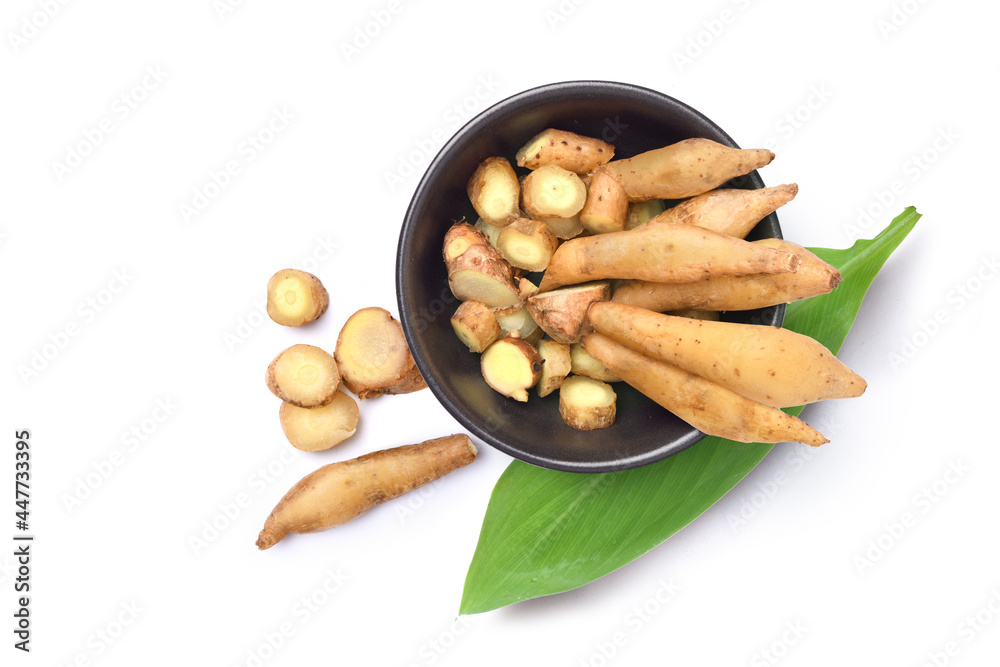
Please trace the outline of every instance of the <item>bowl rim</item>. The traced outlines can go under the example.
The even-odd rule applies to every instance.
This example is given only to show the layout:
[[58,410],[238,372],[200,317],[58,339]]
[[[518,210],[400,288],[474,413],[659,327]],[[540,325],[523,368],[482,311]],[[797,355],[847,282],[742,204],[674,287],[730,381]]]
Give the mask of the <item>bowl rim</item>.
[[[573,96],[624,93],[632,97],[643,96],[661,105],[673,106],[684,113],[693,115],[724,138],[730,147],[739,147],[729,134],[703,113],[674,97],[642,85],[606,80],[567,80],[538,85],[511,95],[495,103],[466,121],[441,147],[427,166],[410,199],[400,228],[395,266],[395,281],[398,311],[407,342],[416,340],[412,314],[403,296],[405,267],[404,246],[413,225],[418,203],[425,198],[433,176],[437,173],[454,147],[464,143],[467,136],[495,116],[501,116],[531,98],[536,105],[549,97],[559,97],[571,92]],[[621,471],[647,465],[670,457],[703,439],[706,434],[695,429],[673,441],[669,447],[656,449],[624,458],[586,462],[556,459],[511,446],[477,424],[446,398],[437,378],[427,373],[430,363],[423,350],[410,344],[410,351],[432,394],[459,423],[487,444],[511,457],[539,467],[568,472],[592,473]],[[766,187],[756,170],[744,176],[754,188]],[[773,324],[781,327],[785,313],[785,303],[776,307]],[[783,238],[779,222],[776,226],[777,238]]]

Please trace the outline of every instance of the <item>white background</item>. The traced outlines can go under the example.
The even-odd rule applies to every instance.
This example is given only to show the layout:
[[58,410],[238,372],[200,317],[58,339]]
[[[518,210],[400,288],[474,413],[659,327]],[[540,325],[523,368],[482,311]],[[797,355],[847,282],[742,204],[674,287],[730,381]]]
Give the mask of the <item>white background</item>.
[[[0,540],[3,664],[64,665],[204,664],[547,665],[705,665],[986,664],[1000,653],[1000,551],[994,510],[999,499],[995,401],[996,257],[996,6],[986,3],[727,1],[708,3],[570,2],[366,2],[347,8],[322,2],[67,2],[15,0],[4,3],[0,52],[0,278],[4,287]],[[263,385],[263,369],[278,350],[301,341],[331,349],[346,317],[362,306],[395,307],[393,268],[398,229],[411,194],[432,154],[466,119],[509,95],[548,82],[594,78],[642,84],[687,102],[720,124],[743,146],[769,145],[779,157],[761,173],[767,183],[798,182],[799,197],[780,212],[785,237],[805,245],[841,247],[874,234],[910,203],[925,215],[876,280],[840,356],[870,382],[863,398],[809,407],[802,416],[833,440],[819,450],[782,444],[730,494],[677,536],[623,569],[579,590],[473,617],[457,617],[462,586],[492,486],[510,459],[484,446],[477,461],[421,494],[377,509],[354,523],[257,552],[253,541],[272,506],[297,479],[323,464],[460,430],[429,392],[363,402],[359,434],[328,453],[292,453],[277,424],[278,402]],[[32,653],[13,650],[14,431],[24,427],[32,433]],[[270,274],[291,264],[313,269],[331,291],[331,308],[316,326],[291,331],[263,319],[258,310]],[[232,160],[240,171],[227,180],[219,175]],[[663,581],[679,589],[661,604]],[[302,598],[323,601],[306,614]]]

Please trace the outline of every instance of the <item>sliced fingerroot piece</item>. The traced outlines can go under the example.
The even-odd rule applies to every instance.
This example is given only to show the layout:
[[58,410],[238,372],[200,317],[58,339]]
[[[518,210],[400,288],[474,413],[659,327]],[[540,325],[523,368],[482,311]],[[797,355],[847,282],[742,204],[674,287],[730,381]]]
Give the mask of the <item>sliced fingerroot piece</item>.
[[610,427],[614,424],[616,413],[616,402],[617,396],[613,388],[605,382],[584,376],[575,375],[565,379],[559,389],[559,412],[564,422],[575,429],[587,431]]
[[799,190],[797,184],[785,184],[777,186],[751,190],[735,189],[717,189],[681,202],[651,219],[650,222],[670,222],[682,224],[689,224],[708,229],[730,236],[742,239],[765,217],[793,199]]
[[517,218],[519,214],[520,186],[517,176],[509,162],[503,157],[489,157],[478,165],[467,185],[467,194],[476,212],[486,223],[494,225],[505,225]]
[[639,280],[625,282],[615,290],[611,301],[642,307],[659,312],[690,308],[707,310],[730,311],[750,310],[794,301],[830,292],[841,283],[841,275],[838,270],[801,246],[781,239],[762,239],[752,244],[794,254],[800,258],[798,267],[791,273],[766,275],[734,276],[722,275],[689,282],[669,283]]
[[691,282],[717,275],[736,276],[794,272],[799,263],[799,257],[794,253],[763,246],[690,225],[662,223],[656,224],[647,223],[632,230],[577,238],[562,243],[551,259],[540,284],[541,292],[565,285],[601,279],[632,279],[661,282]]
[[603,363],[592,356],[581,343],[575,343],[570,346],[571,364],[571,370],[574,374],[606,382],[617,382],[623,380],[616,373]]
[[443,249],[450,289],[458,301],[476,301],[494,309],[503,309],[522,306],[522,302],[512,267],[489,242],[484,234],[468,223],[458,222],[446,232]]
[[611,295],[610,281],[605,280],[588,283],[584,283],[537,294],[527,299],[527,310],[539,326],[555,340],[566,343],[578,343],[584,335],[593,331],[587,318],[588,309],[596,302],[609,300]]
[[631,230],[652,219],[666,210],[666,203],[660,199],[638,202],[630,202],[627,211],[625,225],[625,230]]
[[518,218],[500,231],[495,246],[502,256],[511,266],[531,272],[544,271],[559,244],[556,234],[546,223],[528,218]]
[[284,326],[298,327],[313,321],[320,317],[327,309],[329,302],[328,292],[315,275],[296,269],[284,269],[275,273],[268,281],[266,307],[267,314],[275,322]]
[[496,315],[503,337],[515,331],[520,338],[534,345],[544,334],[525,306],[504,311],[496,311]]
[[362,400],[384,394],[403,394],[426,388],[426,384],[418,370],[408,348],[402,328],[389,312],[379,307],[368,307],[359,310],[348,318],[339,334],[334,355],[345,386]]
[[518,293],[522,300],[526,300],[539,292],[538,286],[534,284],[531,280],[521,277],[518,282]]
[[320,532],[351,521],[380,504],[418,488],[472,462],[478,451],[467,435],[457,434],[410,445],[377,451],[353,459],[329,464],[305,476],[288,491],[268,516],[255,544],[261,550],[269,549],[288,535]]
[[867,386],[865,381],[815,339],[778,327],[731,322],[696,320],[657,313],[643,308],[614,303],[596,303],[590,310],[590,320],[597,331],[645,355],[665,362],[728,388],[752,400],[774,407],[791,407],[829,399],[858,397],[863,394]]
[[502,335],[501,327],[493,310],[481,303],[474,301],[465,301],[458,308],[450,321],[457,336],[466,347],[472,352],[481,353]]
[[696,196],[716,188],[731,179],[767,165],[774,159],[774,153],[765,149],[735,149],[705,138],[692,138],[661,148],[648,151],[627,159],[612,161],[599,169],[610,174],[624,186],[631,202],[655,199],[678,199]]
[[338,390],[333,399],[325,405],[311,408],[303,408],[282,401],[279,411],[279,420],[283,432],[291,445],[302,451],[319,451],[328,449],[344,441],[355,433],[359,419],[359,412],[357,403],[352,397]]
[[787,442],[798,442],[816,446],[829,442],[824,436],[801,420],[778,409],[752,400],[716,383],[661,361],[646,356],[599,333],[593,333],[584,338],[583,344],[590,354],[622,377],[625,382],[695,428],[707,434],[745,443],[756,442],[768,443]]
[[543,220],[553,231],[560,240],[565,240],[573,238],[580,235],[585,230],[580,222],[579,217],[579,213],[578,215],[567,218],[547,218]]
[[596,172],[592,178],[588,188],[587,199],[579,215],[580,222],[584,228],[595,234],[600,234],[624,230],[629,206],[629,201],[624,187],[610,175],[604,172]]
[[481,218],[478,218],[475,224],[475,226],[486,238],[490,245],[496,248],[498,236],[505,228],[505,226],[497,225],[493,225],[486,222]]
[[320,348],[311,345],[299,344],[290,347],[278,354],[268,366],[265,378],[267,386],[272,393],[283,401],[304,408],[314,407],[324,405],[334,399],[341,380],[338,366],[333,356]]
[[535,386],[541,374],[542,361],[536,348],[530,343],[521,339],[515,331],[491,345],[481,357],[481,372],[488,385],[500,394],[525,403],[528,399],[527,390]]
[[542,362],[541,373],[535,388],[539,397],[545,397],[560,387],[567,376],[571,373],[572,365],[570,350],[570,345],[552,339],[543,339],[537,344],[537,349]]
[[597,139],[558,129],[548,128],[534,137],[517,151],[515,158],[517,165],[534,170],[547,165],[554,165],[581,175],[589,174],[613,158],[615,149],[613,145]]
[[525,211],[532,219],[541,220],[552,218],[570,218],[580,213],[586,201],[587,187],[577,174],[554,165],[548,165],[533,171],[524,178],[521,184],[521,203]]

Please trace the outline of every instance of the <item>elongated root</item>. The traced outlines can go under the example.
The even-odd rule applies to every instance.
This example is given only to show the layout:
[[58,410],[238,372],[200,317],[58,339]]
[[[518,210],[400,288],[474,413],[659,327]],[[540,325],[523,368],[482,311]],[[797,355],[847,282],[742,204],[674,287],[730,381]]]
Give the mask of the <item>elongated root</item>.
[[772,187],[748,190],[738,189],[724,189],[714,190],[684,201],[654,217],[651,222],[670,222],[693,225],[738,238],[745,238],[761,219],[793,199],[799,190],[797,184],[786,184]]
[[787,303],[832,291],[842,280],[840,272],[803,247],[780,239],[763,239],[752,244],[796,254],[800,259],[797,269],[790,273],[742,276],[720,275],[697,281],[672,283],[635,280],[625,282],[613,293],[612,301],[638,306],[659,312],[690,308],[697,309],[726,311],[755,309],[782,303]]
[[779,409],[756,402],[720,385],[661,361],[650,358],[598,333],[593,333],[584,338],[583,344],[591,354],[612,369],[630,385],[692,426],[707,434],[741,442],[799,442],[815,446],[829,442],[824,436],[797,418]]
[[565,285],[607,278],[626,278],[667,283],[696,281],[719,275],[737,276],[794,272],[800,262],[797,255],[690,225],[671,223],[654,224],[650,222],[631,230],[576,238],[562,243],[552,258],[539,286],[542,292]]
[[261,550],[268,549],[291,533],[303,534],[323,531],[354,519],[378,505],[420,487],[472,462],[476,458],[477,450],[467,435],[457,434],[420,443],[373,452],[351,460],[329,464],[304,477],[287,492],[267,518],[255,545]]
[[627,159],[611,162],[599,168],[616,178],[624,187],[631,202],[655,199],[675,199],[695,196],[709,191],[735,177],[743,175],[769,164],[775,155],[767,149],[735,149],[704,138],[692,138],[661,148],[648,151]]
[[593,138],[579,135],[572,132],[549,128],[534,137],[517,151],[516,160],[518,166],[535,169],[552,164],[581,175],[589,174],[601,165],[611,160],[614,155],[615,147],[609,143]]

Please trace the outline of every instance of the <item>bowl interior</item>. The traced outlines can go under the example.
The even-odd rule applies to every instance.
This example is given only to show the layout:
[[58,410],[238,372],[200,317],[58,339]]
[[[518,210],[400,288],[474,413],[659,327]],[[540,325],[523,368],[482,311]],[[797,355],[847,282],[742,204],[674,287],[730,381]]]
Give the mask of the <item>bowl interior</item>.
[[[645,88],[613,82],[582,81],[552,84],[520,93],[491,107],[459,130],[434,159],[415,192],[401,230],[397,258],[397,296],[401,321],[414,359],[434,395],[459,422],[481,440],[514,457],[541,467],[578,472],[600,472],[627,469],[662,459],[697,442],[703,434],[626,385],[613,383],[618,396],[616,423],[610,428],[583,433],[564,424],[558,412],[558,391],[542,399],[532,392],[526,404],[499,395],[484,382],[480,370],[480,355],[469,352],[456,337],[448,321],[459,304],[450,291],[442,255],[443,236],[453,221],[463,218],[473,223],[477,217],[466,195],[467,181],[480,161],[495,154],[513,161],[516,150],[543,129],[553,127],[603,139],[615,145],[617,159],[693,137],[704,137],[733,147],[737,145],[724,131],[700,113],[673,98]],[[752,311],[724,313],[722,319],[780,326],[784,305]],[[781,237],[776,214],[763,219],[747,238]],[[725,187],[758,188],[765,185],[755,172],[730,182]]]

